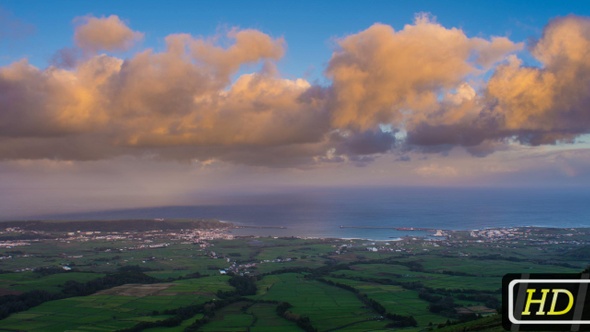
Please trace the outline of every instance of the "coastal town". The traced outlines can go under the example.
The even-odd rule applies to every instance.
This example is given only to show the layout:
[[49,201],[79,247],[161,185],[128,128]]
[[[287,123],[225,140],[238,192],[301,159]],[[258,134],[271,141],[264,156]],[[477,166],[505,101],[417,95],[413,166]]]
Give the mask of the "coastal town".
[[[0,228],[0,248],[4,250],[0,257],[0,262],[14,261],[12,272],[32,271],[48,264],[27,264],[26,261],[40,262],[32,259],[36,254],[24,252],[18,248],[47,244],[65,248],[75,244],[96,244],[90,256],[100,253],[118,254],[126,252],[135,252],[142,259],[130,258],[137,262],[148,264],[156,260],[158,249],[165,249],[171,246],[189,246],[209,259],[224,261],[226,264],[218,269],[220,274],[233,273],[254,273],[259,265],[288,263],[298,259],[298,257],[275,257],[258,261],[239,259],[215,251],[215,242],[221,240],[230,241],[238,239],[255,239],[257,236],[237,236],[231,233],[235,226],[230,223],[215,223],[213,227],[197,228],[130,230],[81,230],[55,231],[15,226]],[[590,245],[590,229],[578,228],[558,229],[560,228],[512,227],[510,228],[495,228],[476,230],[455,230],[427,229],[428,236],[413,236],[411,232],[418,229],[404,228],[410,235],[386,241],[375,241],[359,239],[316,238],[304,237],[298,239],[323,243],[331,245],[330,255],[341,255],[347,253],[361,251],[384,253],[416,254],[436,250],[453,249],[459,255],[469,256],[458,250],[463,247],[477,245],[483,248],[492,248],[516,246],[536,247],[541,251],[552,245],[563,245],[573,248]],[[67,271],[79,260],[90,254],[82,253],[69,254],[65,253],[60,256],[69,263],[59,265]],[[101,259],[107,265],[114,263],[105,259]],[[128,258],[116,263],[130,263]],[[157,219],[153,222],[163,222],[163,219]],[[266,237],[276,239],[280,237]]]

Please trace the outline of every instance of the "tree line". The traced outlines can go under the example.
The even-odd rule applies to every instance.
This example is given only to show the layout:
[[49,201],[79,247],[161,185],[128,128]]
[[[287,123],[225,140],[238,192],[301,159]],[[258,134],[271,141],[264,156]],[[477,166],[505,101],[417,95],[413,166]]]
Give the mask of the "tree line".
[[[57,300],[77,296],[84,296],[92,294],[99,291],[130,283],[141,283],[145,284],[158,282],[158,279],[149,276],[143,273],[139,267],[127,266],[119,269],[114,273],[83,283],[73,280],[69,280],[64,283],[60,292],[52,293],[42,290],[33,290],[17,295],[8,295],[0,296],[0,319],[4,319],[13,313],[24,311],[48,301]],[[46,275],[46,273],[51,273],[51,269],[41,270],[41,275]]]

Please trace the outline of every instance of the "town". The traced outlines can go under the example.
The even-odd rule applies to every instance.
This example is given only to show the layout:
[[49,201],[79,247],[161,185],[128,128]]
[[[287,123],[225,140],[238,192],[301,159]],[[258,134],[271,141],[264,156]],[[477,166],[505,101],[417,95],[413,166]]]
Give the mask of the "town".
[[[5,253],[0,254],[0,260],[6,262],[10,259],[13,272],[31,271],[48,266],[47,264],[26,264],[27,260],[34,261],[35,254],[22,252],[22,250],[9,250],[39,244],[55,246],[70,246],[76,243],[96,244],[97,246],[91,253],[61,254],[61,258],[72,260],[73,264],[63,264],[62,268],[71,269],[70,265],[77,265],[75,260],[92,257],[98,253],[114,253],[135,252],[135,255],[118,263],[140,262],[144,264],[156,261],[158,254],[156,249],[164,249],[172,246],[191,246],[210,259],[226,261],[227,266],[219,269],[220,274],[233,273],[254,273],[257,266],[263,264],[287,263],[298,259],[298,257],[277,257],[257,261],[253,260],[241,263],[243,260],[215,252],[215,242],[223,240],[230,241],[237,239],[253,239],[257,236],[234,236],[231,231],[235,226],[230,223],[215,223],[204,228],[188,228],[111,231],[99,230],[82,230],[54,231],[41,227],[34,229],[15,226],[0,228],[0,248],[5,249]],[[384,253],[388,252],[410,254],[423,253],[433,249],[460,248],[476,244],[483,248],[494,248],[520,246],[535,247],[542,252],[549,245],[561,245],[573,248],[590,244],[590,229],[579,228],[559,229],[528,227],[512,227],[510,228],[494,228],[478,230],[430,230],[430,235],[425,237],[407,236],[386,241],[370,241],[359,239],[334,239],[300,238],[302,240],[329,244],[335,249],[325,254],[340,255],[347,252],[364,251]],[[154,219],[155,225],[165,219]],[[113,263],[102,259],[107,266]],[[146,256],[144,260],[133,256]],[[460,255],[469,255],[456,251]]]

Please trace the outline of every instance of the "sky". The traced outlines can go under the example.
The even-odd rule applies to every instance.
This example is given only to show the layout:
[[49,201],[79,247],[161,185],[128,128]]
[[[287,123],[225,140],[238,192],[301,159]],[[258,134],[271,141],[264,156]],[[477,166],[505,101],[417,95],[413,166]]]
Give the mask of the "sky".
[[424,186],[587,187],[590,183],[590,7],[586,1],[493,2],[421,1],[314,1],[279,2],[263,1],[166,1],[89,2],[85,1],[0,1],[0,219],[21,218],[42,214],[147,206],[199,204],[227,194],[284,191],[293,188],[378,186]]

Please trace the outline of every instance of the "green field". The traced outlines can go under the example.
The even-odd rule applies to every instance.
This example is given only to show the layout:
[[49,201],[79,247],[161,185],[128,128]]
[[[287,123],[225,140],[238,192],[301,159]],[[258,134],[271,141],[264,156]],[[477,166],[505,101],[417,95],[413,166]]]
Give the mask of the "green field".
[[301,274],[285,274],[267,276],[260,281],[259,293],[254,297],[258,299],[290,302],[294,307],[290,310],[297,314],[309,317],[313,325],[320,330],[325,330],[342,326],[354,326],[359,329],[372,328],[383,328],[385,324],[376,320],[379,315],[369,309],[351,292],[327,285],[314,280],[305,279]]
[[[469,241],[469,235],[459,234],[456,241],[439,245],[431,241],[408,239],[387,244],[356,240],[276,238],[242,238],[231,240],[214,240],[195,244],[155,237],[150,243],[167,243],[166,247],[142,248],[143,239],[81,241],[43,240],[5,252],[0,275],[0,313],[7,312],[0,321],[0,331],[149,331],[153,332],[208,331],[381,331],[392,330],[415,331],[467,329],[498,331],[498,316],[463,323],[466,308],[481,315],[493,315],[500,304],[501,277],[507,273],[577,273],[588,265],[581,255],[587,247],[579,237],[573,242],[550,246],[539,246],[533,241],[511,241],[504,244]],[[127,278],[132,281],[118,282],[117,278]],[[380,247],[377,252],[367,249],[374,246]],[[64,271],[63,266],[70,266],[73,271]]]
[[80,282],[84,282],[104,276],[104,274],[96,273],[71,272],[44,276],[31,272],[25,272],[21,273],[10,273],[0,274],[0,288],[4,289],[8,289],[20,292],[24,292],[34,290],[58,291],[67,280],[76,280]]
[[227,284],[228,277],[217,276],[197,279],[190,279],[164,284],[140,285],[133,284],[117,287],[89,296],[71,298],[48,302],[24,312],[14,314],[0,322],[0,326],[4,329],[18,329],[30,331],[61,331],[68,329],[103,331],[108,331],[134,326],[137,322],[146,321],[161,320],[169,316],[152,315],[154,311],[162,311],[192,304],[201,304],[213,299],[217,290],[229,290],[233,288]]
[[339,278],[327,278],[335,282],[349,285],[357,289],[362,293],[382,304],[386,308],[388,312],[404,315],[409,315],[414,317],[418,322],[419,326],[426,326],[432,322],[441,322],[446,320],[445,316],[436,315],[429,312],[428,307],[429,303],[418,298],[418,293],[413,290],[407,290],[402,287],[393,285],[386,285]]
[[215,315],[215,319],[203,326],[200,330],[212,332],[235,331],[244,331],[244,327],[248,327],[250,331],[256,332],[287,331],[300,331],[296,324],[287,320],[277,316],[275,312],[275,305],[261,303],[253,304],[247,302],[236,302],[222,309]]

